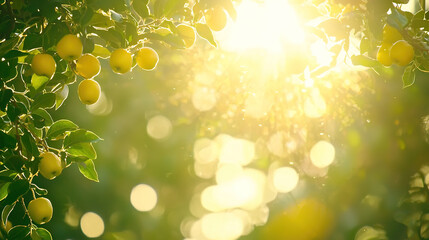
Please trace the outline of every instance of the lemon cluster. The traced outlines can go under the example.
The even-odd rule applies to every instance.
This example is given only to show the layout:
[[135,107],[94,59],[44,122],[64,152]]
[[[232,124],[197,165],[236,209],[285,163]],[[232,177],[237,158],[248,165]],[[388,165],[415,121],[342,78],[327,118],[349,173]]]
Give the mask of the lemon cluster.
[[[84,78],[79,84],[78,89],[78,95],[81,102],[88,105],[96,103],[101,95],[101,88],[98,82],[93,79],[100,73],[101,67],[100,63],[97,57],[89,53],[83,54],[83,45],[80,39],[76,35],[68,34],[60,39],[56,46],[56,52],[59,57],[71,63],[76,74]],[[39,53],[32,58],[31,67],[34,73],[41,76],[45,76],[51,79],[56,71],[56,63],[52,55],[45,53]],[[109,62],[112,69],[115,73],[122,74],[129,72],[133,66],[133,55],[125,49],[120,48],[115,50],[111,53]],[[135,53],[135,60],[138,66],[145,70],[150,71],[156,68],[159,61],[158,53],[153,49],[149,47],[142,47]],[[184,36],[185,45],[188,47],[192,46],[195,40],[195,33],[191,26],[178,26],[179,33]]]
[[392,64],[396,64],[401,66],[405,66],[409,64],[414,58],[414,50],[413,46],[403,39],[403,37],[399,31],[390,25],[386,24],[383,29],[383,39],[382,43],[379,48],[377,53],[377,57],[376,57],[379,62],[385,66],[391,66]]

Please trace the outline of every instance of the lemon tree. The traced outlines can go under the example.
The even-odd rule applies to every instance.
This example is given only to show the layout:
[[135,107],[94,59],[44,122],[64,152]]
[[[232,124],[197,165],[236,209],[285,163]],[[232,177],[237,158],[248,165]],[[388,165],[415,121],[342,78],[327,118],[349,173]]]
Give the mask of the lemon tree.
[[[255,9],[254,5],[240,5],[241,1],[223,0],[93,0],[89,1],[67,0],[0,0],[0,206],[1,210],[0,231],[2,239],[52,239],[49,224],[62,209],[57,209],[53,196],[48,193],[74,168],[90,181],[99,182],[99,176],[95,166],[99,159],[94,144],[103,140],[100,134],[82,127],[56,111],[64,105],[78,102],[80,108],[71,114],[83,116],[103,102],[104,88],[113,88],[129,102],[121,102],[121,107],[132,109],[132,117],[118,114],[114,122],[133,129],[138,139],[144,138],[145,154],[156,153],[156,161],[148,161],[147,166],[157,168],[146,176],[133,172],[127,175],[137,179],[163,176],[154,182],[171,184],[157,192],[166,205],[180,209],[182,215],[193,214],[192,220],[179,225],[181,233],[157,228],[177,221],[178,214],[161,205],[150,215],[159,219],[148,223],[142,231],[134,214],[112,213],[109,224],[118,226],[117,232],[106,234],[105,239],[137,239],[153,229],[153,238],[174,239],[206,231],[210,239],[235,239],[248,234],[249,239],[342,239],[333,233],[336,226],[348,234],[348,238],[365,239],[376,236],[383,240],[386,234],[377,224],[382,224],[390,231],[386,235],[414,239],[427,239],[427,171],[420,170],[422,157],[408,149],[422,145],[414,139],[417,127],[408,125],[410,118],[419,119],[424,117],[401,105],[394,105],[397,98],[392,93],[398,85],[392,81],[385,85],[380,85],[400,75],[403,87],[411,87],[429,71],[428,40],[429,21],[425,1],[416,1],[417,11],[402,10],[408,0],[287,0],[296,13],[300,27],[310,34],[313,45],[301,47],[300,29],[293,29],[279,38],[289,38],[288,52],[278,54],[294,56],[278,62],[279,56],[256,60],[248,55],[258,56],[265,48],[278,53],[283,46],[263,35],[279,32],[292,25],[292,20],[277,21],[271,16],[252,12],[252,29],[258,28],[262,33],[248,38],[231,47],[237,49],[254,40],[261,45],[230,57],[219,39],[237,18],[237,10]],[[348,74],[334,75],[336,66],[341,63],[363,67],[360,79],[374,78],[380,81],[361,88],[356,87]],[[329,169],[336,155],[346,158],[341,150],[336,153],[332,144],[318,138],[338,140],[338,146],[352,146],[350,159],[359,158],[360,162]],[[287,170],[294,181],[285,181],[283,175],[270,167],[273,161],[294,169],[317,166],[325,172]],[[308,191],[298,192],[299,200],[279,193],[295,188],[298,183],[306,189],[325,192],[324,200],[307,197]],[[109,141],[102,149],[113,152],[130,140],[114,129],[119,141]],[[261,81],[266,76],[246,64],[253,61],[265,71],[280,66],[268,82]],[[210,191],[198,192],[183,187],[197,183],[195,176],[214,181],[196,185],[197,191],[216,181]],[[420,161],[409,163],[410,169],[397,159],[405,151]],[[120,79],[132,79],[138,75],[141,88],[129,87],[126,93],[120,93],[131,81],[121,83]],[[160,108],[170,110],[171,114],[184,114],[172,123],[167,117],[157,115]],[[374,220],[365,215],[367,208],[381,209],[382,217]],[[184,132],[186,146],[177,146],[183,139],[174,138],[173,128],[178,128]],[[137,162],[139,152],[134,148],[125,149],[130,162]],[[406,197],[399,201],[398,193],[387,195],[397,183]],[[376,154],[381,162],[369,162],[370,157],[355,146]],[[224,128],[248,139],[238,139],[218,132]],[[342,92],[358,99],[350,104],[336,94]],[[122,228],[132,224],[140,233],[134,236]],[[200,165],[176,159],[193,155]],[[405,172],[397,176],[386,171],[385,165]],[[202,201],[219,191],[229,197],[212,197],[215,201]],[[328,98],[316,87],[337,91]],[[124,201],[112,191],[108,197],[115,203]],[[214,49],[223,54],[216,62],[209,52]],[[291,16],[290,12],[278,12],[271,6],[272,15]],[[118,188],[124,184],[120,177],[109,183]],[[138,200],[130,199],[135,209],[145,209]],[[364,219],[374,226],[358,230]],[[225,168],[215,174],[209,171],[214,165]],[[186,212],[187,201],[200,204]],[[346,122],[328,122],[323,114]],[[371,114],[356,113],[363,104]],[[233,68],[238,59],[246,59],[247,63]],[[392,124],[391,131],[380,130],[383,124]],[[362,135],[350,126],[367,130],[367,135]],[[165,150],[165,146],[175,146],[178,153]],[[208,159],[199,159],[199,154],[216,155]],[[203,138],[190,150],[193,138]],[[338,82],[324,81],[331,73]],[[380,136],[387,133],[392,141],[383,141]],[[229,226],[238,227],[240,231],[228,233]],[[153,116],[143,128],[141,119]],[[414,95],[423,96],[422,91],[411,88]],[[231,189],[221,183],[236,181]],[[75,227],[80,225],[71,218],[66,220]],[[322,53],[320,58],[311,57],[311,52]],[[143,186],[152,195],[158,196],[153,189]],[[224,164],[240,160],[240,166]],[[194,82],[178,81],[193,76]],[[389,151],[388,158],[378,152],[382,150]],[[372,188],[368,187],[371,179],[378,183]],[[230,173],[235,171],[240,173],[236,180]],[[274,209],[268,221],[267,208]],[[136,109],[147,111],[142,118]],[[359,219],[350,220],[349,215],[359,215]],[[405,183],[412,176],[415,185]],[[305,120],[294,118],[300,114],[306,116]],[[306,141],[316,143],[311,147],[305,146]],[[304,101],[302,110],[294,106]],[[224,229],[211,228],[215,224],[221,225]],[[140,96],[136,101],[128,98],[136,95]],[[284,189],[274,193],[269,191],[276,188]],[[194,92],[181,91],[186,86]],[[374,94],[376,90],[390,97]],[[353,190],[348,184],[358,182]],[[256,196],[253,202],[244,198]],[[235,29],[237,35],[247,35]],[[174,141],[164,140],[172,135]],[[70,208],[67,216],[75,214]],[[104,110],[110,107],[105,100]],[[197,66],[203,73],[195,73]],[[297,150],[292,155],[287,149]],[[325,58],[334,59],[326,64]],[[266,0],[268,5],[276,0]],[[264,193],[257,197],[257,190]],[[377,105],[378,113],[371,104]]]
[[[77,165],[80,172],[90,180],[98,182],[98,175],[94,163],[97,156],[93,144],[103,139],[91,131],[82,129],[70,120],[52,117],[52,113],[63,105],[69,95],[69,89],[77,89],[77,98],[68,101],[80,101],[86,105],[94,104],[100,98],[103,84],[98,78],[104,62],[108,61],[111,71],[120,74],[130,73],[135,65],[145,70],[155,70],[160,59],[153,43],[159,43],[172,49],[182,49],[192,46],[196,38],[196,25],[203,29],[200,33],[201,37],[216,45],[215,41],[210,29],[203,20],[202,13],[213,5],[209,2],[190,12],[184,1],[128,1],[55,1],[47,0],[30,2],[18,0],[0,1],[1,20],[0,29],[1,34],[0,47],[0,114],[1,118],[0,145],[1,176],[0,203],[3,210],[0,232],[3,239],[51,239],[51,234],[45,229],[38,226],[49,221],[52,217],[53,208],[47,190],[37,186],[33,179],[40,177],[53,181],[72,165]],[[10,227],[9,214],[16,214],[18,208],[22,208],[25,215],[21,222],[16,222]],[[160,33],[159,29],[168,29],[168,34]]]

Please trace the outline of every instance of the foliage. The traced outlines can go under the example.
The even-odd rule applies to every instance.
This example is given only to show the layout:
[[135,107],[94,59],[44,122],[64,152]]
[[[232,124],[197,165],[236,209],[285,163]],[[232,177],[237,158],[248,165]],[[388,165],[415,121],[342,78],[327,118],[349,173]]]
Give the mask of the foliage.
[[[145,108],[166,108],[177,120],[175,124],[184,137],[159,146],[145,137],[146,149],[157,161],[148,164],[153,171],[147,175],[171,185],[166,191],[178,199],[165,196],[167,203],[179,209],[181,215],[188,214],[185,210],[193,190],[189,187],[197,179],[184,173],[194,164],[174,162],[176,155],[187,156],[196,137],[214,138],[218,133],[229,132],[247,139],[261,139],[265,142],[280,129],[290,134],[281,137],[297,139],[296,153],[288,153],[282,157],[264,149],[252,166],[268,173],[271,162],[283,162],[286,157],[294,164],[303,165],[309,143],[316,142],[322,132],[339,146],[341,142],[348,144],[345,148],[350,154],[340,154],[347,162],[330,169],[329,176],[300,171],[300,175],[312,189],[319,189],[325,200],[320,202],[311,200],[305,214],[290,206],[285,212],[281,201],[291,203],[282,195],[270,206],[274,216],[265,229],[257,229],[246,238],[293,236],[305,239],[314,237],[297,230],[306,228],[313,208],[322,209],[329,218],[326,229],[320,229],[321,235],[342,239],[330,231],[333,224],[344,233],[359,239],[384,239],[396,236],[411,239],[427,239],[427,184],[425,176],[429,173],[420,159],[406,165],[399,159],[426,153],[424,140],[416,143],[416,130],[412,126],[419,124],[424,107],[418,108],[419,114],[405,106],[405,101],[418,104],[418,98],[405,98],[403,105],[392,107],[398,85],[392,80],[402,79],[402,87],[414,92],[417,87],[426,88],[423,78],[429,70],[428,39],[429,20],[424,8],[426,1],[418,1],[422,10],[413,13],[401,10],[402,0],[289,0],[300,17],[303,27],[315,37],[328,45],[334,60],[328,65],[323,66],[307,56],[310,49],[293,49],[298,52],[295,62],[287,62],[272,82],[265,86],[264,98],[284,104],[306,105],[305,98],[325,96],[330,83],[336,87],[326,101],[329,106],[337,106],[325,117],[316,116],[302,122],[301,117],[284,117],[285,106],[271,108],[265,116],[251,118],[244,114],[236,113],[239,107],[247,103],[241,98],[255,88],[254,82],[241,80],[258,78],[255,69],[232,70],[227,66],[243,64],[234,57],[223,56],[221,62],[208,64],[209,51],[192,49],[192,53],[177,52],[188,47],[189,35],[181,35],[176,26],[182,24],[192,26],[198,35],[212,47],[220,45],[203,16],[208,10],[221,8],[233,20],[237,15],[235,7],[240,2],[208,0],[193,1],[183,0],[88,0],[84,1],[70,0],[2,0],[0,4],[0,117],[0,206],[2,210],[1,236],[6,239],[44,239],[53,239],[49,231],[36,225],[29,216],[26,206],[30,199],[48,195],[48,190],[39,186],[39,164],[42,152],[52,152],[59,156],[64,168],[75,165],[81,174],[88,179],[98,183],[99,177],[95,167],[97,155],[121,158],[114,153],[131,141],[116,140],[113,148],[97,154],[93,144],[103,140],[96,133],[78,126],[71,115],[86,115],[75,108],[68,118],[60,115],[66,100],[77,103],[77,99],[69,89],[74,89],[83,78],[76,72],[76,61],[68,61],[60,58],[56,51],[56,45],[67,33],[78,36],[83,45],[83,53],[90,53],[103,61],[116,49],[122,48],[133,54],[133,67],[137,66],[136,53],[143,47],[153,47],[159,51],[161,59],[171,69],[156,68],[160,75],[139,74],[154,79],[164,78],[162,83],[147,82],[135,88],[118,87],[126,90],[128,95],[118,93],[118,101],[130,100],[129,96],[141,96]],[[217,107],[218,112],[228,112],[228,117],[192,112],[190,102],[182,99],[192,99],[186,82],[176,80],[195,73],[188,69],[202,69],[207,66],[214,72],[220,69],[226,80],[216,82],[214,87],[226,100]],[[383,30],[386,24],[393,27],[414,50],[412,60],[400,65],[384,66],[376,54],[385,40]],[[32,60],[38,53],[49,53],[56,61],[56,70],[52,78],[35,74],[31,67]],[[137,134],[145,129],[139,126],[145,117],[135,113],[135,117],[117,128],[129,129],[131,139],[141,140]],[[343,61],[372,69],[362,75],[352,71],[339,74],[331,71]],[[359,215],[359,221],[350,225],[344,209],[351,206],[353,214]],[[311,79],[318,79],[314,85],[322,90],[311,91],[303,87]],[[284,221],[297,224],[295,231],[285,232]],[[6,227],[11,216],[20,219],[11,230]],[[116,115],[120,118],[135,111],[135,105]],[[375,159],[385,157],[381,150],[391,151],[390,161]],[[177,169],[169,181],[160,178],[173,169]],[[153,99],[145,95],[157,96],[159,91],[169,98]],[[383,143],[380,131],[394,140]],[[360,43],[356,52],[351,49],[356,38]],[[124,80],[128,75],[116,75],[112,72],[107,74]],[[290,112],[301,112],[300,107],[287,107]],[[288,93],[305,99],[288,100]],[[340,83],[344,78],[352,78],[347,86]],[[107,91],[119,88],[103,83]],[[364,211],[376,211],[375,219]],[[174,233],[164,233],[170,238],[179,237]],[[174,214],[168,215],[172,218],[164,221],[176,221]],[[361,80],[366,78],[375,79],[375,83]],[[105,238],[119,239],[114,233]],[[426,99],[423,93],[418,92],[419,99]],[[388,169],[379,169],[382,164],[389,165]],[[352,100],[341,101],[345,94]],[[122,201],[111,192],[112,199]],[[395,110],[384,109],[383,103]],[[387,194],[390,189],[397,189],[391,195]],[[174,59],[189,60],[185,64]],[[309,134],[303,134],[300,129],[308,130]],[[308,203],[305,199],[297,207]],[[176,112],[178,107],[185,117]],[[363,81],[365,85],[354,90]],[[136,89],[145,89],[144,95]],[[380,202],[387,205],[381,210]],[[415,119],[407,122],[409,115]],[[400,176],[391,176],[401,171]]]

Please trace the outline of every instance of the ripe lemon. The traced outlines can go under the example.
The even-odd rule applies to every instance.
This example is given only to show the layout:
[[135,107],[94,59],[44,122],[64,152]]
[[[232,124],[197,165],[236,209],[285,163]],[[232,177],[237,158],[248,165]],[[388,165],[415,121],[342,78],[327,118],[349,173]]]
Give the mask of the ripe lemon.
[[78,58],[76,62],[76,71],[78,74],[86,79],[92,78],[98,75],[101,69],[100,63],[98,59],[94,56],[91,54],[85,54]]
[[31,63],[31,67],[34,73],[38,75],[45,76],[49,78],[51,78],[55,72],[56,68],[56,63],[52,56],[48,54],[41,53],[34,56]]
[[397,41],[402,39],[402,36],[400,32],[395,28],[387,24],[386,24],[383,29],[383,41],[384,43],[388,43],[392,44],[396,42]]
[[391,56],[390,57],[390,52],[391,44],[385,43],[383,43],[379,48],[376,59],[382,64],[385,66],[391,66],[393,62]]
[[177,28],[178,34],[181,36],[185,44],[186,49],[187,48],[191,47],[194,43],[196,39],[196,35],[194,30],[195,29],[190,26],[183,24],[181,24],[177,26]]
[[261,231],[262,235],[262,239],[279,240],[291,239],[304,240],[325,239],[331,232],[334,225],[334,217],[331,211],[321,202],[315,199],[304,199],[299,203],[290,207],[280,214],[272,218]]
[[405,66],[409,64],[414,58],[414,50],[413,46],[408,43],[408,42],[404,40],[400,40],[396,42],[395,42],[391,48],[390,51],[390,55],[394,63],[395,63],[401,66]]
[[31,200],[28,205],[27,208],[29,215],[33,222],[37,223],[38,224],[43,224],[48,222],[51,220],[53,213],[53,208],[51,203],[49,199],[42,197]]
[[222,8],[213,8],[206,11],[205,16],[206,23],[209,27],[211,29],[214,31],[220,31],[226,26],[227,22],[227,16],[225,12]]
[[136,61],[139,66],[143,69],[148,71],[152,70],[156,67],[159,60],[159,57],[156,51],[153,49],[149,47],[143,47],[137,52]]
[[89,105],[93,104],[98,101],[99,98],[101,93],[101,89],[99,83],[91,79],[86,79],[82,81],[81,81],[78,87],[78,95],[81,102],[85,104]]
[[129,71],[130,71],[131,67],[132,67],[133,61],[132,57],[130,53],[124,49],[120,48],[112,52],[109,62],[112,69],[115,73],[118,73],[123,74]]
[[63,167],[62,169],[62,164],[60,159],[58,156],[51,152],[45,152],[40,155],[40,157],[42,157],[38,166],[40,174],[47,179],[51,180],[61,174]]
[[58,55],[63,59],[69,61],[75,60],[81,56],[83,50],[83,46],[81,40],[75,35],[71,34],[67,34],[57,43],[56,50]]

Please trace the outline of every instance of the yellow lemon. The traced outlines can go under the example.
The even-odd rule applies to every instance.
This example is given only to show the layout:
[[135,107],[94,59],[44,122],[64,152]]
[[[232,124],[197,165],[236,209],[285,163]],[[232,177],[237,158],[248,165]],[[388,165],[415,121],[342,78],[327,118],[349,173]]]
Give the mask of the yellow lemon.
[[306,240],[325,239],[331,232],[334,225],[334,217],[331,211],[321,202],[315,199],[304,199],[299,203],[290,207],[280,214],[274,217],[267,223],[262,231],[262,239],[278,240],[293,239]]
[[31,200],[28,205],[27,208],[29,215],[33,222],[37,223],[38,224],[43,224],[48,222],[51,220],[53,213],[53,208],[51,203],[49,199],[42,197]]
[[383,29],[383,42],[392,44],[396,42],[397,41],[402,39],[402,36],[400,32],[395,28],[387,24],[386,24]]
[[93,104],[98,101],[99,98],[101,93],[101,89],[99,83],[91,79],[86,79],[82,81],[81,81],[78,87],[78,95],[81,102],[85,104],[89,105]]
[[391,44],[385,43],[383,43],[379,48],[378,52],[377,53],[377,57],[376,57],[379,62],[385,66],[391,66],[393,62],[391,56],[390,57],[390,52]]
[[111,54],[109,62],[112,69],[115,73],[118,73],[123,74],[129,71],[130,71],[131,67],[132,67],[133,61],[132,57],[130,53],[124,49],[120,48],[121,49],[117,49]]
[[76,62],[76,71],[78,74],[86,79],[92,78],[98,75],[101,69],[100,63],[98,59],[94,56],[91,54],[85,54],[78,58]]
[[70,34],[66,34],[57,44],[56,49],[57,53],[61,58],[65,60],[70,61],[78,59],[81,55],[83,50],[83,46],[81,41],[76,35]]
[[409,64],[414,58],[414,50],[413,46],[408,43],[408,42],[404,40],[400,40],[396,42],[395,42],[391,48],[390,51],[390,55],[394,63],[395,63],[401,66],[405,66]]
[[40,155],[41,159],[39,165],[38,164],[39,171],[43,177],[50,180],[54,179],[56,177],[61,174],[63,167],[62,169],[62,164],[60,159],[58,156],[51,152],[45,152]]
[[156,51],[153,49],[149,47],[143,47],[137,52],[136,61],[137,63],[142,69],[147,70],[152,70],[156,67],[159,60],[159,57]]
[[183,24],[181,24],[177,26],[177,28],[178,34],[181,36],[185,44],[186,49],[187,48],[191,47],[194,43],[196,39],[196,35],[193,27]]
[[31,67],[34,73],[38,75],[45,76],[49,78],[51,78],[55,72],[56,68],[56,63],[54,59],[51,55],[42,53],[34,56],[31,63]]
[[226,26],[227,22],[227,16],[225,12],[222,8],[213,8],[206,11],[205,16],[206,23],[209,27],[211,29],[214,31],[220,31]]

